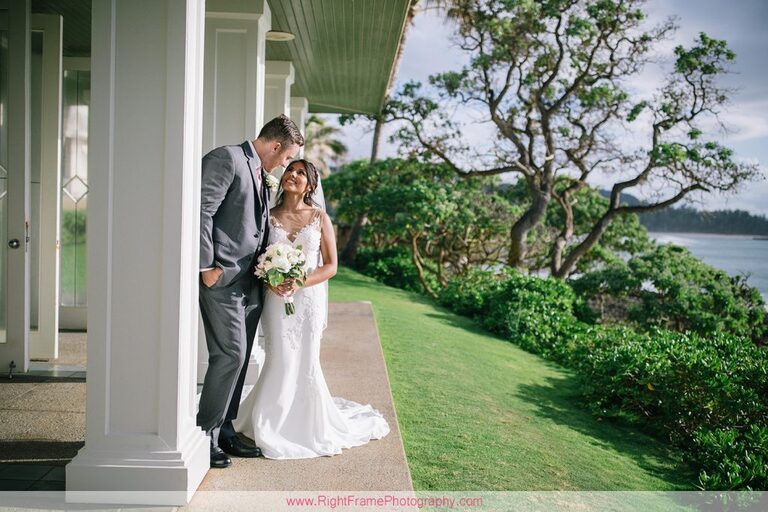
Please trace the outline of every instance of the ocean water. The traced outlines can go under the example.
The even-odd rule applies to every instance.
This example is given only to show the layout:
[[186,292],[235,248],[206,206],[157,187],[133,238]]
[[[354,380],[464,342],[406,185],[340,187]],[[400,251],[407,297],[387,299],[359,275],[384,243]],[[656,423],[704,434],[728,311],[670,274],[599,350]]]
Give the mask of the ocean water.
[[748,275],[747,282],[760,291],[764,299],[768,302],[768,240],[756,240],[750,235],[735,235],[687,233],[649,232],[650,237],[661,243],[672,243],[689,248],[693,255],[712,266],[724,270],[730,275]]

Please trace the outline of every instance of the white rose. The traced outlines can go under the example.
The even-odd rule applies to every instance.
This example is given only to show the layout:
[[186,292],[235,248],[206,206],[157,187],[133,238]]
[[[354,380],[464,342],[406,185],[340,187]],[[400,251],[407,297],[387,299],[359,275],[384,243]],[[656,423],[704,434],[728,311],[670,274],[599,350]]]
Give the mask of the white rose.
[[292,266],[287,257],[283,256],[275,256],[271,261],[272,267],[283,273],[288,272]]

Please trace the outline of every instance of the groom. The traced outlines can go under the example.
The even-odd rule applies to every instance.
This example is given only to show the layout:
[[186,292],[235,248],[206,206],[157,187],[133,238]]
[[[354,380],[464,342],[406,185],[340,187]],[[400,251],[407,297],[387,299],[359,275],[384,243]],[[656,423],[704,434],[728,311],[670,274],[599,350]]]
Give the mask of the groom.
[[202,162],[201,187],[200,289],[199,298],[209,355],[209,363],[201,394],[197,423],[211,438],[211,468],[223,468],[232,464],[227,454],[243,457],[258,457],[261,453],[259,448],[246,444],[236,435],[232,423],[237,414],[251,351],[262,309],[263,293],[262,283],[253,275],[256,259],[267,246],[269,206],[266,174],[294,159],[305,140],[293,121],[282,115],[266,123],[255,140],[236,145],[218,147],[204,156]]

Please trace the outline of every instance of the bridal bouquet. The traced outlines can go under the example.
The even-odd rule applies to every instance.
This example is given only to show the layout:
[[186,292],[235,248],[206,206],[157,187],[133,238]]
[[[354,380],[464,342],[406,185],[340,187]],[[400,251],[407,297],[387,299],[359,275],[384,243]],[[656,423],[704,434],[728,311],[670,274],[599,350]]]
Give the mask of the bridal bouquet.
[[[275,243],[268,246],[266,250],[258,259],[255,270],[255,274],[269,283],[273,287],[281,285],[288,279],[294,279],[300,287],[306,278],[305,257],[300,245],[295,247],[284,243]],[[295,314],[295,308],[292,296],[284,298],[286,315]]]

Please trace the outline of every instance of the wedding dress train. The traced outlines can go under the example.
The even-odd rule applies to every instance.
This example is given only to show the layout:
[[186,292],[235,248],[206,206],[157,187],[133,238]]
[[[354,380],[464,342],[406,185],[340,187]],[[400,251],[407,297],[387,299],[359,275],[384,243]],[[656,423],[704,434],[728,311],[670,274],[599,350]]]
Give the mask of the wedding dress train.
[[[340,454],[342,449],[361,445],[387,435],[390,429],[388,423],[378,411],[371,406],[332,396],[326,384],[320,364],[320,346],[327,315],[327,288],[323,284],[297,290],[294,296],[295,313],[286,316],[283,299],[267,290],[261,321],[265,339],[265,362],[255,386],[240,406],[238,418],[234,422],[235,429],[253,439],[265,457],[275,459],[297,459]],[[286,229],[275,220],[271,220],[269,243],[282,242],[303,249],[311,273],[319,259],[321,210],[317,209],[311,222],[301,228],[292,240]]]

